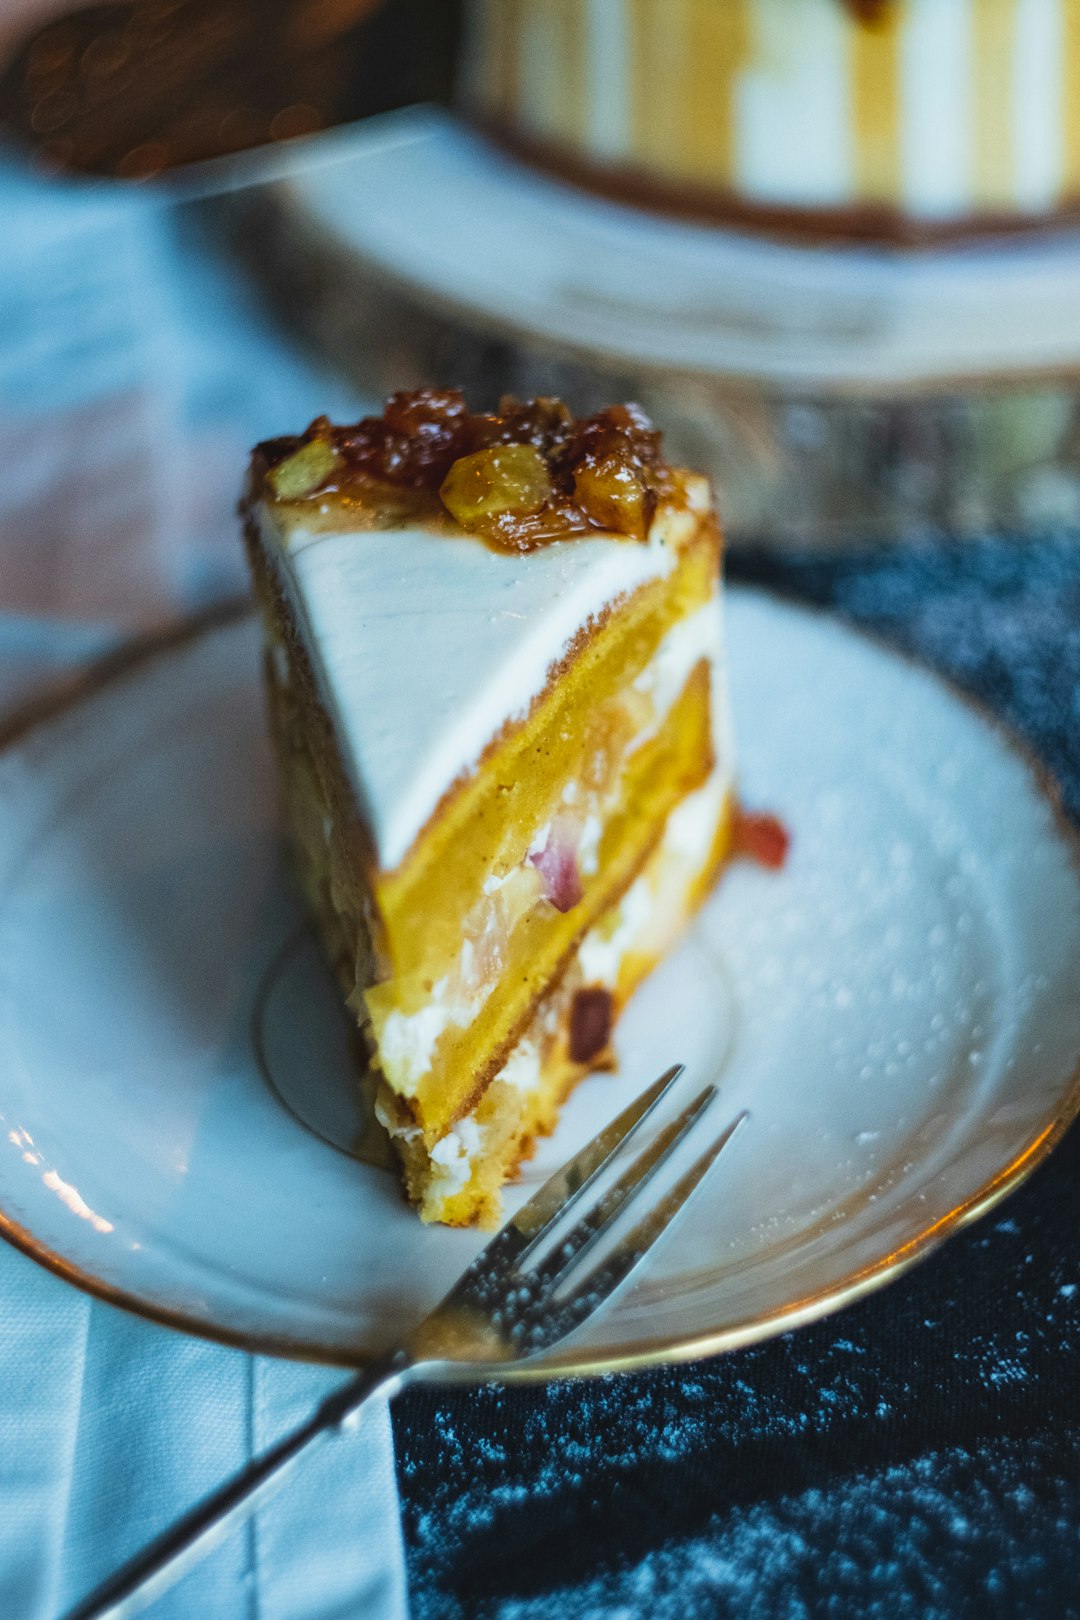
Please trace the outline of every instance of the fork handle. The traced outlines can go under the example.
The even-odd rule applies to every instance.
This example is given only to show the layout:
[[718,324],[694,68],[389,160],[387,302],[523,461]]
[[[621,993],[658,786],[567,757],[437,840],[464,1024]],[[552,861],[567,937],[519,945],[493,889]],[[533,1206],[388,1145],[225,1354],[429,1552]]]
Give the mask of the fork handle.
[[397,1351],[357,1375],[331,1394],[307,1420],[194,1507],[62,1618],[66,1620],[126,1620],[169,1588],[290,1479],[295,1468],[329,1438],[353,1428],[367,1402],[380,1391],[392,1396],[405,1382],[412,1364],[405,1351]]

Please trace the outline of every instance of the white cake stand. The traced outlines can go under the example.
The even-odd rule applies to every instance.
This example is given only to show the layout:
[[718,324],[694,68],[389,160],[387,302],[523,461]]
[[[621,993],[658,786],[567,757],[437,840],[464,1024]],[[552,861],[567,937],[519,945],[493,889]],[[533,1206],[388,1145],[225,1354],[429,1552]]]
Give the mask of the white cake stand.
[[476,393],[563,391],[579,408],[626,393],[641,398],[667,430],[674,451],[713,472],[734,538],[769,534],[816,541],[867,537],[927,523],[960,531],[1080,524],[1080,461],[1074,441],[1080,389],[1080,230],[1063,230],[917,251],[784,243],[645,213],[560,183],[507,156],[446,114],[419,108],[377,120],[324,145],[318,161],[242,205],[247,246],[292,313],[370,389],[461,379]]

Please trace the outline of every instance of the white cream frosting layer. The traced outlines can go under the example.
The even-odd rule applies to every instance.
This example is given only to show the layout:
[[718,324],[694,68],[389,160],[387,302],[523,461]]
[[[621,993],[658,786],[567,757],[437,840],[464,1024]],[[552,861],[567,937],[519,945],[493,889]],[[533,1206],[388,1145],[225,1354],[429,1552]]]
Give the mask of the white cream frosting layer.
[[[264,507],[261,519],[262,538],[278,565],[280,576],[313,666],[382,868],[397,867],[452,782],[474,766],[506,721],[523,716],[578,633],[606,609],[649,580],[666,574],[675,563],[674,536],[695,519],[684,510],[662,509],[645,544],[604,536],[555,544],[522,556],[497,553],[476,539],[413,528],[382,531],[328,532],[282,528],[272,508]],[[707,507],[708,491],[704,480],[692,483],[690,500],[699,511]]]

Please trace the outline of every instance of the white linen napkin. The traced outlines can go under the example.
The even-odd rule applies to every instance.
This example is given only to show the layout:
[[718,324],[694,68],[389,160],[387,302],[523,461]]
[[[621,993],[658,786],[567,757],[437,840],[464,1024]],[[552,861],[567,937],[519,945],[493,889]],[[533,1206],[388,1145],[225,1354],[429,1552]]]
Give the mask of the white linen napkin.
[[[5,1245],[0,1245],[0,1614],[21,1620],[52,1620],[185,1509],[311,1411],[342,1374],[234,1352],[152,1325],[88,1298]],[[404,1570],[388,1407],[376,1403],[356,1434],[321,1449],[284,1491],[151,1608],[154,1620],[230,1617],[247,1620],[405,1620]]]
[[[264,324],[245,290],[193,242],[189,223],[144,194],[39,182],[12,165],[0,168],[4,250],[0,260],[0,718],[132,633],[245,584],[233,510],[246,451],[255,439],[295,427],[322,410],[356,414],[362,404],[295,359]],[[227,1350],[153,1325],[90,1299],[0,1242],[0,1617],[51,1620],[208,1490],[307,1414],[342,1374]],[[323,1449],[277,1498],[152,1609],[155,1619],[404,1620],[407,1604],[390,1424],[386,1403],[374,1408],[356,1435]]]

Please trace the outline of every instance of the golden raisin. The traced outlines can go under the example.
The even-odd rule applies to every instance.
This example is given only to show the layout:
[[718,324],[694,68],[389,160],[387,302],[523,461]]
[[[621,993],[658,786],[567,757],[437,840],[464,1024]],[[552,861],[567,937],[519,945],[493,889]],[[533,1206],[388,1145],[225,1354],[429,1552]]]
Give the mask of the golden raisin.
[[655,506],[655,498],[650,493],[640,472],[628,459],[615,451],[599,458],[588,457],[574,469],[574,489],[576,498],[592,520],[601,527],[644,540]]
[[505,514],[528,515],[538,512],[553,494],[547,461],[538,449],[527,444],[492,446],[463,457],[454,462],[440,488],[443,503],[463,528],[483,531]]

